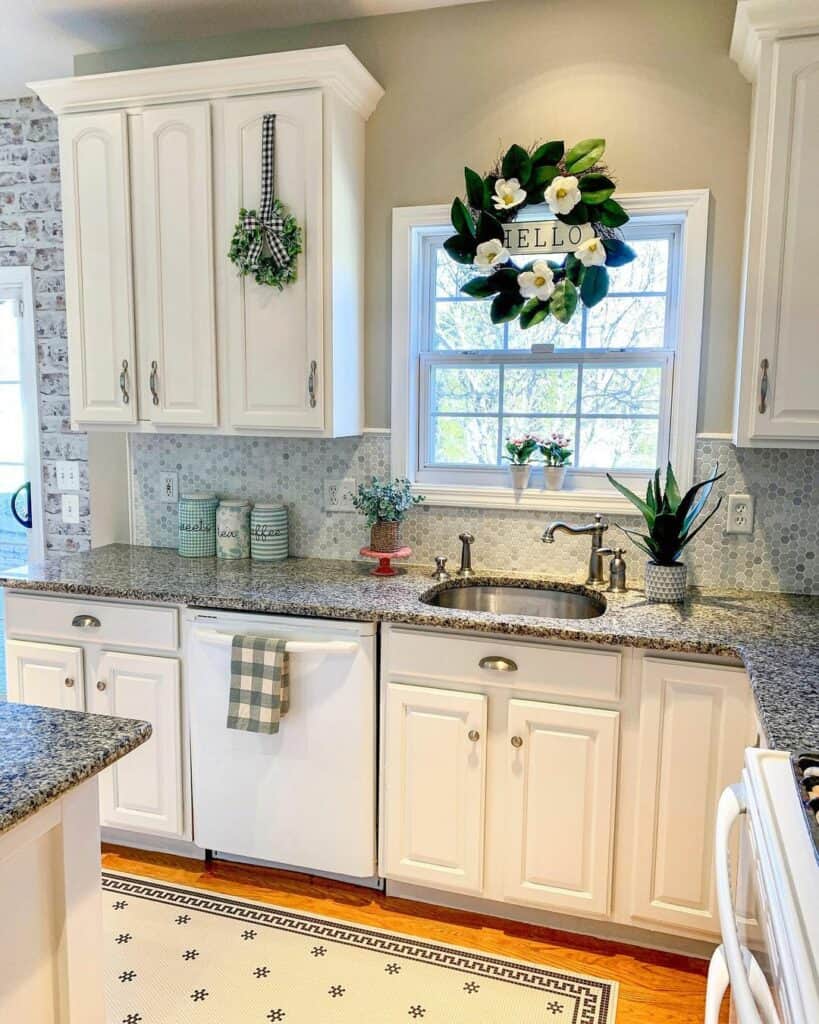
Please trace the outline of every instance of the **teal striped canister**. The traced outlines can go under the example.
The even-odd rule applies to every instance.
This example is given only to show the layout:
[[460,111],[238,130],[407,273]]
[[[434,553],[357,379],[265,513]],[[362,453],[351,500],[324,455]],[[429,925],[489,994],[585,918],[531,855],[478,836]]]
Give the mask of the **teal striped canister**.
[[288,513],[285,506],[272,504],[256,504],[253,508],[251,515],[251,556],[253,560],[268,561],[287,559],[289,553],[288,532]]
[[178,554],[188,557],[213,557],[216,553],[216,513],[218,501],[214,493],[191,493],[181,495],[178,504],[179,533],[178,538]]
[[248,500],[222,500],[217,510],[217,557],[227,559],[246,559],[250,557],[250,504]]

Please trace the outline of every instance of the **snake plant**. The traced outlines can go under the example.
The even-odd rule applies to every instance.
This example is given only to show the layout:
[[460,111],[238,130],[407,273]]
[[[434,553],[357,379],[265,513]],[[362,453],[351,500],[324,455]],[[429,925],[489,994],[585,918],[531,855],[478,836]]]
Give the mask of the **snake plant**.
[[608,480],[614,487],[638,508],[645,520],[647,528],[646,534],[620,527],[657,565],[676,565],[683,550],[714,515],[721,504],[721,497],[705,518],[692,530],[695,521],[704,508],[715,482],[726,474],[718,472],[719,464],[715,464],[711,474],[707,479],[695,484],[682,497],[670,461],[666,470],[665,489],[661,488],[659,467],[648,484],[645,501],[607,473]]

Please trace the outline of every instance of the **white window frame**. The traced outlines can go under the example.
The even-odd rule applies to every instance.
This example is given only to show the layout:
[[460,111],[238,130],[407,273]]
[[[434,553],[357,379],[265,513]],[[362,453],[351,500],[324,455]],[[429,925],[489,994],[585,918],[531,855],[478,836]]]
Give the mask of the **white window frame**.
[[[480,483],[480,474],[457,468],[460,483],[416,482],[421,432],[425,428],[419,421],[424,376],[421,370],[424,359],[420,344],[426,286],[412,270],[420,265],[423,241],[449,223],[450,207],[443,205],[394,208],[393,215],[392,288],[392,378],[391,401],[392,441],[392,474],[412,480],[414,493],[424,493],[429,505],[620,513],[634,508],[612,488],[588,487],[580,474],[581,488],[561,491],[546,491],[532,487],[518,494],[508,487]],[[669,308],[676,319],[676,341],[670,394],[670,418],[666,409],[661,421],[661,451],[666,447],[682,487],[692,482],[698,402],[692,396],[698,397],[710,194],[708,190],[690,190],[618,196],[619,203],[642,224],[652,220],[680,226],[679,275],[676,295]],[[632,471],[620,474],[639,490],[649,477]],[[664,424],[670,424],[667,436],[663,436]]]

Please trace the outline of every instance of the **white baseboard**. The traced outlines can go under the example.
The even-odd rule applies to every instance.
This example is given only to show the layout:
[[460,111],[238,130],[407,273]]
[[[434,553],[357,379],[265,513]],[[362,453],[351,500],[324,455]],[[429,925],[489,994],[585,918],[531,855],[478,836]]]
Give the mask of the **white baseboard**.
[[164,853],[205,861],[206,850],[190,841],[133,832],[129,830],[102,827],[101,832],[102,842],[147,851]]

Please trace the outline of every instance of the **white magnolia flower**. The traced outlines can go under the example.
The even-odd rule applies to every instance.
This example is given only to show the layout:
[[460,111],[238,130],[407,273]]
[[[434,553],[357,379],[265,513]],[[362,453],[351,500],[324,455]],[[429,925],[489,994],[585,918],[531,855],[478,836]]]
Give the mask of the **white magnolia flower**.
[[581,243],[575,252],[575,256],[585,267],[596,266],[603,266],[606,262],[606,250],[600,238],[595,236]]
[[520,293],[524,298],[536,298],[545,302],[552,294],[555,288],[552,269],[546,261],[540,260],[534,263],[531,271],[524,271],[518,275],[517,280]]
[[480,268],[492,268],[498,265],[503,264],[510,258],[510,254],[501,241],[497,239],[492,239],[478,244],[474,261],[474,265]]
[[502,210],[514,208],[525,201],[527,194],[525,190],[521,188],[519,180],[515,178],[506,179],[500,178],[495,182],[495,196],[493,196],[493,204],[497,210]]
[[581,195],[578,185],[578,179],[574,176],[561,176],[557,175],[544,192],[544,198],[553,213],[558,214],[568,214],[581,200]]

